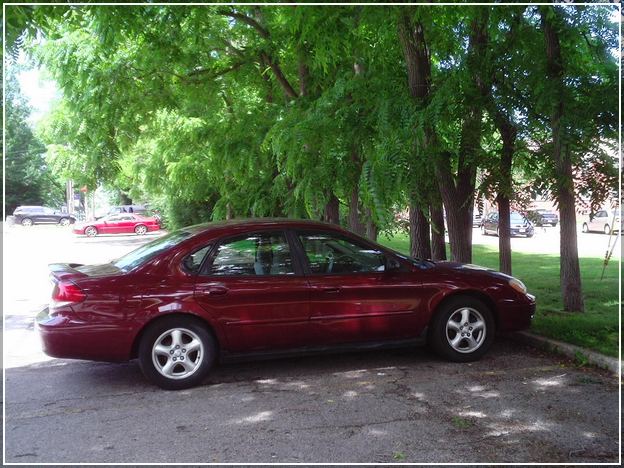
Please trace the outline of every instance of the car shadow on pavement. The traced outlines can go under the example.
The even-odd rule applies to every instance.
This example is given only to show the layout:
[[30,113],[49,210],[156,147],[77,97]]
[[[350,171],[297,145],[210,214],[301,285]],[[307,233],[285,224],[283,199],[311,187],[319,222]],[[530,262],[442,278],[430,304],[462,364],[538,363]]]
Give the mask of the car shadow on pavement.
[[[118,425],[122,416],[135,430],[140,427],[145,441],[160,440],[163,431],[158,422],[163,418],[188,430],[197,429],[211,443],[217,440],[226,448],[219,460],[237,462],[248,460],[251,452],[255,461],[353,461],[396,462],[398,456],[407,462],[596,462],[617,460],[617,381],[596,370],[577,368],[569,362],[515,343],[499,340],[479,362],[460,364],[443,361],[424,348],[392,349],[232,363],[217,366],[201,386],[177,392],[163,391],[145,381],[136,362],[113,364],[59,360],[7,370],[7,421],[29,433],[31,413],[44,406],[43,418],[54,418],[69,411],[77,420]],[[195,446],[195,438],[180,440],[182,456]],[[192,461],[169,454],[167,460]],[[317,452],[320,446],[331,448],[331,452]],[[317,443],[315,455],[306,448]],[[180,413],[186,414],[183,422],[176,422]],[[129,451],[125,460],[133,460]]]

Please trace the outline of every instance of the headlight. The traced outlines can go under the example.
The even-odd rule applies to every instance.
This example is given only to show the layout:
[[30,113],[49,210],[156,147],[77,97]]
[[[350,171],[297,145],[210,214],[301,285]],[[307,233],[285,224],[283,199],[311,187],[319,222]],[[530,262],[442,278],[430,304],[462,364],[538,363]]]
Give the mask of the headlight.
[[509,285],[514,289],[519,292],[523,294],[526,294],[527,290],[526,286],[519,280],[515,278],[511,278],[509,281]]

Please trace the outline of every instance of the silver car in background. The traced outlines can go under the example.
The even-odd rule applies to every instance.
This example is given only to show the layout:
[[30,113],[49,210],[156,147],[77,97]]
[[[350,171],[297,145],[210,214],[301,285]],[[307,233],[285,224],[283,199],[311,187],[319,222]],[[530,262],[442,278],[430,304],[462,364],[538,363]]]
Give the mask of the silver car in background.
[[600,210],[592,216],[591,215],[583,222],[582,229],[583,232],[602,232],[606,234],[610,234],[612,229],[615,231],[620,231],[621,227],[621,217],[620,210],[613,210],[609,211],[605,210]]

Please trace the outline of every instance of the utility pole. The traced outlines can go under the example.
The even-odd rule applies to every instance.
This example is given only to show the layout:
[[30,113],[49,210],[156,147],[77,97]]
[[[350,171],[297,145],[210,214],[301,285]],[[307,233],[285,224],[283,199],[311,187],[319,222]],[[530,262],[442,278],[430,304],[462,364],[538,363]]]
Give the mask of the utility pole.
[[72,180],[68,180],[66,184],[66,194],[67,206],[68,214],[72,214],[74,210],[73,209],[74,195],[73,182]]

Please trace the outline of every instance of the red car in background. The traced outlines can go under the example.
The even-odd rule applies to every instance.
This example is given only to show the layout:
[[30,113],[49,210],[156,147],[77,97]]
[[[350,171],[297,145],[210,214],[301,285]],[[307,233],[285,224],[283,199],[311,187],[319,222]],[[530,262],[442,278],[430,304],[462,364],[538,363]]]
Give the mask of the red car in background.
[[74,234],[85,235],[91,237],[97,236],[99,234],[113,234],[134,233],[138,235],[143,235],[149,232],[159,230],[160,226],[158,219],[154,217],[147,217],[130,213],[121,213],[107,216],[96,221],[77,223],[73,229]]

